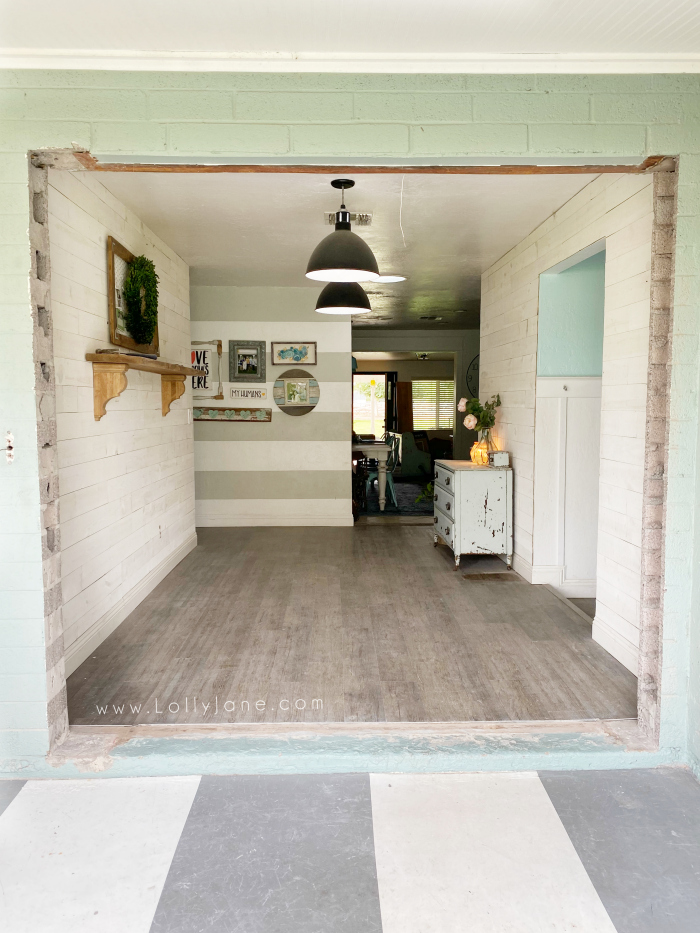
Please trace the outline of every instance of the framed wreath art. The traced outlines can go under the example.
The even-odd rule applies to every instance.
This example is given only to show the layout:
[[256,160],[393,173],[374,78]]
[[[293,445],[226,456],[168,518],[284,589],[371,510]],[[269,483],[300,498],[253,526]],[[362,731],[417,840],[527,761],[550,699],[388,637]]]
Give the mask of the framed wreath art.
[[109,235],[107,242],[108,274],[108,300],[110,340],[113,344],[143,353],[158,355],[159,344],[158,327],[158,277],[153,262],[144,256],[135,256]]

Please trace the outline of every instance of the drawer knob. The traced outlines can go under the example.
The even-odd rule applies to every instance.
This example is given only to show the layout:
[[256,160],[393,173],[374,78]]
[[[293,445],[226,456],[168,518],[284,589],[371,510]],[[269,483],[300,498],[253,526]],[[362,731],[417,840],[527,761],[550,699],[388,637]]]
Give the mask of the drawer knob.
[[450,479],[448,476],[445,480],[445,485],[448,486],[450,485]]
[[436,493],[434,496],[434,501],[437,501],[438,500],[438,496]]
[[434,523],[438,523],[438,517],[436,516],[434,516]]
[[448,501],[446,504],[446,509],[449,511],[451,507],[451,506],[450,502]]
[[435,470],[434,478],[437,479],[438,477],[438,472],[439,471]]

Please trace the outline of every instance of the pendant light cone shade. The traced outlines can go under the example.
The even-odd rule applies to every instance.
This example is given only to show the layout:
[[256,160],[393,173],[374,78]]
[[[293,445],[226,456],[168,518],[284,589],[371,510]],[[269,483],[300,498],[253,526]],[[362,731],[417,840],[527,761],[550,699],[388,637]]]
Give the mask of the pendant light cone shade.
[[316,281],[335,282],[353,282],[376,281],[379,277],[378,264],[372,251],[363,239],[348,229],[341,229],[337,229],[321,241],[313,251],[307,267],[306,276]]
[[360,285],[354,282],[331,282],[322,291],[317,301],[316,312],[330,314],[353,314],[366,313],[372,311],[368,296]]

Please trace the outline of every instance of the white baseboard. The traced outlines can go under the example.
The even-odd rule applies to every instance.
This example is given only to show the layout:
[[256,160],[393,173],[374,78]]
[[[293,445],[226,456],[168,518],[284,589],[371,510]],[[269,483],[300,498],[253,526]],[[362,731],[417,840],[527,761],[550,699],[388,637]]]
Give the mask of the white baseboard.
[[596,579],[569,579],[565,577],[566,565],[533,565],[531,569],[532,578],[530,582],[534,584],[543,584],[551,586],[558,590],[561,595],[570,598],[596,598]]
[[626,639],[607,624],[596,617],[593,622],[592,629],[592,638],[636,676],[638,672],[638,649]]
[[523,558],[518,555],[515,552],[512,557],[512,565],[514,570],[527,581],[532,583],[532,565]]
[[196,500],[195,505],[196,523],[198,527],[261,527],[350,526],[354,524],[352,513],[352,499],[248,499]]
[[66,677],[70,676],[88,657],[174,568],[191,551],[197,546],[197,536],[195,532],[171,553],[110,609],[65,650],[65,661]]
[[563,569],[562,565],[532,565],[531,570],[531,583],[539,585],[549,585],[559,589],[562,583]]
[[558,588],[563,595],[569,598],[596,598],[596,579],[591,580],[564,580]]

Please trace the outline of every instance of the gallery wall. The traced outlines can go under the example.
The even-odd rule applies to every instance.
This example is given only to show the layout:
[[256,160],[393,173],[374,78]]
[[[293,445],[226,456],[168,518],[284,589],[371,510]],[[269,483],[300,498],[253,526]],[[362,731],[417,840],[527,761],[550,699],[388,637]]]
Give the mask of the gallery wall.
[[92,365],[84,355],[109,346],[106,236],[111,235],[136,256],[144,254],[154,262],[159,279],[158,320],[161,358],[167,362],[189,363],[189,271],[187,265],[91,174],[49,171],[49,225],[56,387],[64,641],[67,673],[71,673],[195,544],[192,424],[188,423],[189,391],[162,417],[160,375],[129,370],[127,390],[107,404],[107,411],[100,421],[94,421]]
[[[351,525],[351,322],[315,312],[315,304],[319,289],[312,287],[285,288],[271,287],[192,286],[191,290],[192,340],[223,340],[224,400],[215,405],[241,406],[231,398],[231,389],[264,387],[268,398],[251,403],[251,407],[266,407],[272,410],[270,423],[198,421],[194,424],[196,508],[198,526]],[[273,399],[273,382],[294,365],[272,365],[271,341],[314,341],[317,345],[317,365],[302,367],[318,380],[321,399],[312,412],[295,418],[279,409]],[[229,340],[265,341],[266,348],[266,384],[229,383]]]

